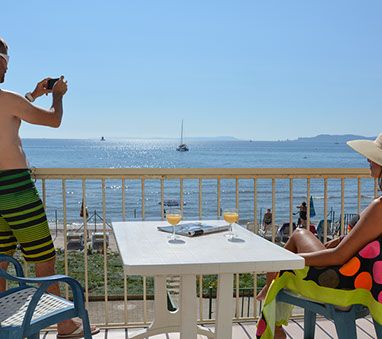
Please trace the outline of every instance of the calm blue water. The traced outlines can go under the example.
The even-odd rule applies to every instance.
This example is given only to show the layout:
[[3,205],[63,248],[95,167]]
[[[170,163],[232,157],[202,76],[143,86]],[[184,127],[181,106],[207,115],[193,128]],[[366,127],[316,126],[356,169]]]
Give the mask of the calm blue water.
[[[23,143],[25,152],[32,166],[39,168],[47,167],[84,168],[261,168],[331,168],[368,167],[367,160],[349,148],[346,144],[323,143],[226,141],[187,141],[191,151],[182,153],[175,151],[177,140],[145,140],[116,139],[103,142],[98,140],[48,139],[24,139]],[[121,197],[122,189],[120,180],[107,180],[106,185],[106,210],[107,220],[116,219],[122,216]],[[66,185],[68,222],[81,223],[79,215],[82,197],[82,182],[78,180],[69,180]],[[62,221],[62,181],[50,180],[46,182],[47,194],[47,211],[49,220],[54,220],[57,212],[58,219]],[[277,223],[289,222],[289,180],[278,179],[276,183],[276,207],[275,214]],[[185,180],[184,185],[184,215],[190,218],[199,214],[199,180]],[[253,220],[254,209],[253,180],[240,180],[240,220]],[[126,212],[128,218],[141,217],[141,183],[126,180]],[[145,188],[146,217],[160,217],[160,180],[147,180]],[[216,180],[203,180],[203,216],[217,216]],[[102,216],[102,187],[100,181],[89,180],[86,185],[87,189],[87,205],[90,213],[95,210]],[[323,218],[323,201],[324,191],[323,180],[315,179],[311,181],[311,190],[317,215],[312,221],[317,221]],[[271,206],[271,180],[258,180],[258,215],[263,214],[265,209]],[[357,180],[347,179],[345,183],[345,213],[357,213]],[[333,179],[328,181],[328,209],[334,209],[338,217],[340,212],[340,180]],[[235,180],[222,180],[221,185],[221,208],[235,206]],[[306,180],[294,180],[294,202],[296,206],[306,199]],[[373,197],[373,180],[364,179],[362,183],[362,208],[366,207]],[[165,184],[165,198],[179,199],[179,180],[167,180]],[[41,193],[41,182],[37,182],[37,186]]]
[[48,139],[23,139],[24,149],[32,166],[40,167],[115,168],[223,168],[278,167],[282,168],[299,167],[306,167],[310,168],[319,167],[363,167],[368,166],[366,160],[351,149],[345,144],[325,143],[321,144],[290,142],[259,142],[237,141],[189,141],[190,152],[175,152],[178,142],[173,140],[109,140],[102,142],[98,140]]

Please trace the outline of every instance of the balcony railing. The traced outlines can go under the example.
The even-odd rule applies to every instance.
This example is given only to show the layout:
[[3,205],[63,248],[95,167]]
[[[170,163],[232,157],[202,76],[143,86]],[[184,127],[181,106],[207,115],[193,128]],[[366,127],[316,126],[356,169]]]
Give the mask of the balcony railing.
[[[179,197],[179,204],[185,216],[191,218],[220,216],[223,204],[230,203],[240,210],[240,223],[244,226],[249,222],[254,222],[254,233],[258,232],[259,227],[260,209],[269,206],[272,210],[272,242],[276,239],[275,224],[284,218],[292,225],[296,201],[309,200],[309,196],[319,196],[315,207],[317,212],[325,222],[325,239],[327,227],[328,202],[332,199],[338,209],[337,214],[343,216],[347,213],[359,213],[377,194],[377,180],[370,178],[368,169],[348,168],[269,168],[257,169],[253,168],[157,169],[131,168],[127,169],[47,168],[37,168],[33,172],[49,218],[53,210],[58,211],[63,237],[65,265],[65,273],[70,275],[68,259],[67,234],[73,227],[73,208],[78,208],[91,200],[96,204],[102,218],[102,231],[104,235],[108,232],[112,233],[107,224],[108,219],[133,218],[132,210],[139,212],[141,218],[164,218],[165,210],[165,197],[169,191]],[[151,319],[150,307],[151,298],[147,291],[147,287],[149,278],[143,277],[140,306],[129,304],[129,288],[125,275],[123,301],[114,301],[115,297],[110,295],[108,289],[109,281],[116,278],[108,275],[108,262],[107,251],[103,251],[104,293],[102,299],[103,319],[97,318],[98,325],[113,326],[147,325]],[[236,311],[234,320],[257,319],[259,306],[254,298],[249,299],[245,307],[252,311],[244,318],[240,316],[240,277],[236,274],[235,283]],[[203,290],[203,277],[199,276],[198,293],[200,302],[199,313],[199,320],[205,322],[210,318],[208,310],[209,305],[208,292]],[[93,299],[89,292],[89,252],[84,249],[83,254],[86,303],[92,316]],[[86,236],[91,226],[84,212],[82,230]],[[346,232],[344,217],[340,217],[340,236]],[[258,272],[249,272],[253,277],[253,285],[257,287]],[[116,319],[109,315],[117,310],[125,316]],[[307,207],[308,225],[310,225],[310,207],[308,202]],[[107,238],[103,236],[103,247],[107,249]],[[186,193],[189,202],[184,206]],[[67,289],[64,294],[69,297]],[[137,312],[143,313],[137,316]]]

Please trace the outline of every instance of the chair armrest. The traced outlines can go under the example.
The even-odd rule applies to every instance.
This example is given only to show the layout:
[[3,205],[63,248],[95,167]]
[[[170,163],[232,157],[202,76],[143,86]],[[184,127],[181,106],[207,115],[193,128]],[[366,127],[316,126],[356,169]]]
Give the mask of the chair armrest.
[[33,278],[25,278],[22,268],[21,264],[14,258],[8,255],[0,254],[0,263],[6,261],[10,262],[15,265],[17,276],[12,275],[0,268],[0,277],[4,279],[21,283],[23,285],[29,283],[42,284],[38,289],[39,291],[44,286],[46,286],[41,294],[43,294],[49,286],[57,282],[65,282],[70,286],[73,291],[79,289],[83,293],[82,287],[80,283],[75,279],[68,276],[62,275],[55,275],[43,277]]
[[4,254],[0,254],[0,262],[11,262],[15,267],[17,276],[12,275],[0,268],[0,277],[12,281],[18,282],[20,286],[24,286],[28,283],[40,284],[33,296],[29,304],[22,324],[29,326],[32,318],[33,313],[41,297],[50,286],[56,283],[63,282],[69,285],[72,291],[74,304],[79,311],[81,313],[85,311],[84,295],[82,286],[76,279],[63,275],[57,275],[35,278],[25,278],[22,267],[18,260],[10,256]]
[[[25,285],[27,283],[35,283],[40,284],[47,281],[57,282],[64,278],[67,278],[75,280],[75,279],[68,277],[64,275],[56,275],[44,277],[34,278],[25,278],[23,273],[22,271],[22,276],[14,276],[12,275],[0,268],[0,277],[11,281],[22,283]],[[22,266],[18,263],[20,267]],[[9,260],[4,260],[7,261],[11,261]],[[14,260],[17,261],[15,258]],[[11,262],[14,263],[13,261]]]
[[4,254],[0,254],[0,262],[11,262],[15,267],[17,276],[12,275],[0,268],[0,277],[12,281],[18,282],[20,286],[24,286],[28,283],[40,284],[33,296],[27,308],[23,322],[23,326],[29,326],[35,309],[42,296],[50,286],[56,283],[63,282],[69,285],[72,291],[73,296],[74,306],[82,313],[86,311],[84,300],[84,295],[82,286],[76,279],[63,275],[57,275],[35,278],[25,278],[22,267],[18,260],[10,256]]
[[29,278],[13,276],[8,273],[5,274],[7,280],[12,280],[10,281],[29,283],[37,284],[41,284],[47,282],[51,282],[50,286],[51,284],[58,282],[65,282],[69,284],[70,285],[74,282],[79,284],[81,286],[77,280],[68,276],[62,275],[55,275],[43,277]]
[[[18,260],[11,256],[3,254],[0,254],[0,263],[5,262],[9,262],[13,264],[15,268],[17,277],[19,277],[23,278],[24,276],[24,274],[22,266]],[[0,277],[6,279],[8,279],[8,276],[12,277],[14,277],[10,275],[0,267]],[[20,286],[23,285],[25,285],[25,283],[19,282]]]
[[50,286],[56,283],[61,282],[68,284],[72,291],[73,297],[73,301],[75,308],[79,310],[79,314],[80,313],[86,312],[83,289],[80,283],[75,279],[67,276],[61,275],[55,275],[53,276],[44,277],[38,278],[18,278],[25,282],[34,283],[41,283],[34,294],[29,304],[24,317],[23,326],[29,326],[35,309],[40,299]]

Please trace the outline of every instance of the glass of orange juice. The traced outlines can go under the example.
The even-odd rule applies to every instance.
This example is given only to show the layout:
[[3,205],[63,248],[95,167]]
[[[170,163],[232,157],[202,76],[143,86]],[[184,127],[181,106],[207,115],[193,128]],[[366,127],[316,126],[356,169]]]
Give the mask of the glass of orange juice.
[[174,241],[174,240],[179,237],[175,235],[175,226],[179,223],[182,218],[182,215],[181,210],[175,209],[171,209],[166,211],[166,218],[169,223],[173,226],[173,232],[170,236],[169,235],[170,241]]
[[232,224],[236,222],[237,221],[239,217],[239,213],[238,209],[232,208],[228,208],[230,209],[224,209],[223,213],[223,217],[226,222],[230,224],[229,233],[225,235],[228,239],[232,239],[233,238],[238,236],[232,232]]

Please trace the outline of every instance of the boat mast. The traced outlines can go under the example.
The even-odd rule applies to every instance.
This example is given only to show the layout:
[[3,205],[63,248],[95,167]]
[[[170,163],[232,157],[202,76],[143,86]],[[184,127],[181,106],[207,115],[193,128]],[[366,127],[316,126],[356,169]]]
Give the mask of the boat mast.
[[182,146],[183,142],[183,120],[182,118],[181,131],[181,143],[180,143]]

